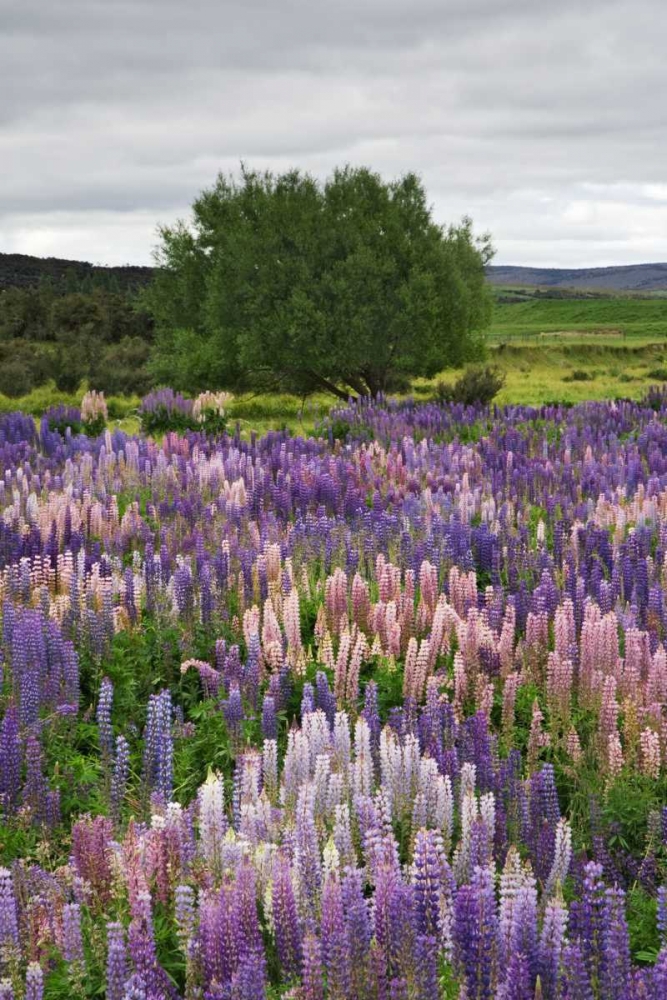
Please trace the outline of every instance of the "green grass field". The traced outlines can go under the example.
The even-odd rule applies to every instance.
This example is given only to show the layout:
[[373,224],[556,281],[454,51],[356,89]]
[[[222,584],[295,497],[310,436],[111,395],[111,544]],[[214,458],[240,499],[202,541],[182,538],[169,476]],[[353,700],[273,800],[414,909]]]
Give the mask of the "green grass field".
[[667,298],[610,297],[586,299],[549,299],[532,297],[520,302],[496,302],[489,334],[491,341],[511,341],[517,339],[580,339],[583,334],[609,341],[640,338],[646,341],[667,339]]
[[[488,339],[488,359],[504,371],[506,382],[496,401],[503,403],[522,403],[534,405],[558,401],[572,403],[584,400],[642,396],[650,385],[667,380],[667,298],[615,297],[571,300],[535,298],[527,293],[526,301],[515,303],[496,302]],[[244,434],[288,427],[295,433],[310,434],[336,401],[326,395],[313,396],[305,402],[295,396],[281,395],[239,397],[233,401],[228,412],[233,423],[238,421]],[[67,395],[47,385],[18,400],[0,395],[0,413],[20,409],[39,418],[47,407],[60,403],[79,405],[83,391]],[[132,433],[139,430],[138,397],[115,397],[109,401],[110,425]],[[411,393],[418,399],[434,398],[438,381],[452,382],[461,372],[450,369],[434,380],[416,379]]]

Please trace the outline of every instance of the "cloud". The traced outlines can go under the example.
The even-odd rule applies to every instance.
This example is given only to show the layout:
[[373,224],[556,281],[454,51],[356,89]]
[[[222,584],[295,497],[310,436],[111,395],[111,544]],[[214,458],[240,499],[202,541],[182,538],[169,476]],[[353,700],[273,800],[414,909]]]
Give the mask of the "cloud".
[[667,29],[667,7],[659,0],[450,0],[221,0],[116,0],[12,0],[4,7],[0,45],[0,249],[78,257],[104,262],[150,262],[157,225],[186,216],[193,198],[223,170],[235,170],[241,158],[258,169],[298,166],[324,177],[340,162],[366,163],[389,177],[412,169],[423,175],[437,218],[444,223],[471,214],[478,229],[492,231],[500,262],[574,266],[667,259],[664,186],[667,139],[664,93],[667,75],[661,44]]

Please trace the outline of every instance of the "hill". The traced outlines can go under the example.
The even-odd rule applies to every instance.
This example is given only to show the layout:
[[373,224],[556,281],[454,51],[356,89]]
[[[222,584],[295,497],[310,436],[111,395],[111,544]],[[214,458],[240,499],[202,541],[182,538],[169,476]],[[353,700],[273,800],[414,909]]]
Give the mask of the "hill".
[[568,289],[595,289],[605,291],[629,291],[641,293],[650,293],[667,289],[667,263],[647,263],[643,264],[598,268],[568,269],[494,265],[487,267],[487,277],[491,284],[501,286],[520,286]]
[[62,259],[52,257],[42,258],[29,255],[0,253],[0,289],[33,287],[43,284],[49,284],[59,291],[80,291],[98,287],[120,292],[135,290],[149,283],[153,276],[154,269],[150,267],[131,265],[108,267],[91,264],[87,262]]

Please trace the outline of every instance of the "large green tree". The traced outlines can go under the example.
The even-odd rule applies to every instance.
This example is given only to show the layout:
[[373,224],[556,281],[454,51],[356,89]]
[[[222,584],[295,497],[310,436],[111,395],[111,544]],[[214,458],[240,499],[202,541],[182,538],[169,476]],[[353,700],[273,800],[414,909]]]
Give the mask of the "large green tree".
[[282,388],[303,393],[325,389],[340,396],[376,394],[405,385],[412,376],[431,376],[446,366],[457,366],[480,355],[490,308],[483,270],[492,253],[488,237],[474,238],[470,221],[445,229],[433,221],[422,182],[412,173],[388,184],[368,169],[344,167],[323,184],[296,170],[277,176],[242,169],[239,179],[223,176],[194,202],[192,223],[162,228],[157,260],[161,270],[147,294],[159,330],[152,366],[157,379],[190,391],[206,388]]

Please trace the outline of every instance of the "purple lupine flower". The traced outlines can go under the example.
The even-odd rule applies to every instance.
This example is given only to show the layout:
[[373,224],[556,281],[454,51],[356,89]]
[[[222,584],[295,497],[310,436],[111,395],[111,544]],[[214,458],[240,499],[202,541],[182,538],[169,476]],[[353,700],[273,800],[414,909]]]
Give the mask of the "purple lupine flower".
[[533,1000],[535,994],[528,959],[524,952],[515,950],[511,954],[504,981],[496,995],[498,1000]]
[[278,722],[276,712],[275,699],[268,694],[264,696],[262,708],[262,734],[263,738],[273,740],[277,739],[278,733]]
[[108,922],[107,927],[107,953],[106,976],[106,1000],[123,1000],[125,985],[128,978],[128,965],[124,931],[122,925],[117,922]]
[[327,878],[322,892],[321,913],[321,937],[324,965],[327,973],[328,991],[333,996],[347,997],[352,993],[352,973],[349,943],[345,921],[342,892],[340,882],[336,875],[332,874]]
[[254,952],[260,952],[263,948],[262,934],[257,911],[257,893],[255,872],[251,864],[243,863],[238,867],[234,887],[234,902],[236,918],[240,936],[245,948]]
[[46,820],[45,809],[47,790],[47,783],[43,773],[43,755],[41,746],[38,739],[32,734],[27,737],[25,748],[26,772],[22,796],[24,804],[30,807],[32,817],[34,822],[40,822]]
[[120,735],[116,738],[114,765],[110,793],[110,800],[111,814],[115,823],[119,824],[122,805],[125,797],[129,773],[129,760],[130,754],[129,745],[124,736]]
[[19,714],[15,705],[11,703],[7,706],[0,730],[0,803],[5,813],[10,814],[14,812],[19,799],[21,776],[21,760],[22,756],[19,732]]
[[322,957],[320,941],[313,933],[306,935],[303,944],[302,988],[303,1000],[324,1000],[324,990]]
[[96,716],[98,727],[98,740],[103,759],[108,762],[113,758],[113,731],[111,717],[113,698],[113,685],[109,678],[104,677],[101,682]]
[[318,671],[316,676],[315,691],[315,697],[316,707],[324,711],[331,729],[333,727],[336,710],[336,699],[329,685],[328,679],[326,675],[323,671]]
[[173,782],[173,747],[171,694],[168,689],[164,689],[157,694],[151,695],[148,707],[148,714],[144,738],[144,779],[149,789],[161,797],[164,802],[170,800]]
[[15,1000],[14,992],[12,984],[9,979],[2,979],[0,982],[0,1000]]
[[231,686],[227,700],[223,702],[223,713],[232,742],[239,744],[241,733],[241,726],[244,719],[244,714],[240,688],[237,683]]
[[183,951],[187,953],[188,947],[194,933],[196,917],[195,912],[195,900],[194,891],[190,885],[179,884],[174,891],[174,916],[177,932]]
[[602,956],[600,979],[600,995],[603,1000],[623,1000],[628,994],[631,961],[628,929],[625,917],[625,894],[621,889],[611,888],[606,890],[604,904]]
[[[347,868],[342,880],[342,900],[345,919],[353,979],[362,976],[368,957],[372,934],[370,915],[367,901],[364,895],[361,874],[360,870],[353,868]],[[360,990],[363,984],[359,983]]]
[[272,906],[277,953],[284,973],[288,976],[297,975],[301,968],[302,956],[301,935],[289,861],[284,855],[278,854],[273,869]]
[[575,901],[571,906],[572,930],[572,940],[578,941],[590,980],[595,981],[599,979],[602,958],[605,903],[605,886],[601,879],[602,866],[590,861],[585,867],[581,899]]
[[18,953],[19,947],[18,918],[16,900],[13,885],[11,872],[5,868],[0,868],[0,951],[5,948],[10,948]]
[[133,974],[126,982],[122,995],[122,1000],[150,1000],[144,977],[138,974]]
[[470,883],[459,888],[455,902],[453,933],[454,937],[455,959],[465,978],[469,995],[490,1000],[493,996],[497,927],[496,904],[493,883],[493,875],[489,868],[477,867]]
[[416,836],[413,857],[413,880],[415,888],[415,907],[417,930],[423,936],[438,937],[440,929],[440,897],[442,870],[442,864],[437,849],[435,832],[431,830],[419,830]]
[[266,996],[265,984],[266,980],[265,962],[263,950],[252,949],[242,953],[239,962],[239,966],[232,979],[230,1000],[265,1000]]
[[663,946],[667,943],[667,886],[662,886],[657,889],[656,898],[657,896],[657,926]]
[[321,886],[322,876],[319,845],[314,812],[314,788],[311,783],[301,787],[298,798],[296,814],[296,840],[297,848],[296,865],[299,875],[299,883],[304,904],[311,908],[311,915],[314,916],[317,906],[317,900]]
[[438,946],[436,938],[428,935],[418,935],[416,942],[415,965],[416,971],[417,995],[424,1000],[439,1000],[440,994],[437,965],[438,953]]
[[35,962],[31,962],[27,968],[25,986],[25,1000],[43,1000],[44,985],[42,969],[39,964]]
[[309,682],[305,682],[303,689],[300,711],[302,721],[306,715],[315,711],[315,694],[313,686]]
[[544,1000],[555,1000],[557,992],[567,921],[567,910],[560,899],[551,900],[546,904],[538,952],[539,957],[538,966],[544,996]]
[[63,956],[67,962],[82,962],[84,958],[83,941],[81,927],[81,910],[78,903],[67,903],[63,909]]
[[563,977],[565,986],[564,995],[570,1000],[593,1000],[594,995],[584,957],[578,944],[574,944],[567,947],[564,954],[563,967],[564,973]]
[[667,947],[663,946],[655,963],[652,974],[652,982],[653,994],[655,998],[667,996]]

